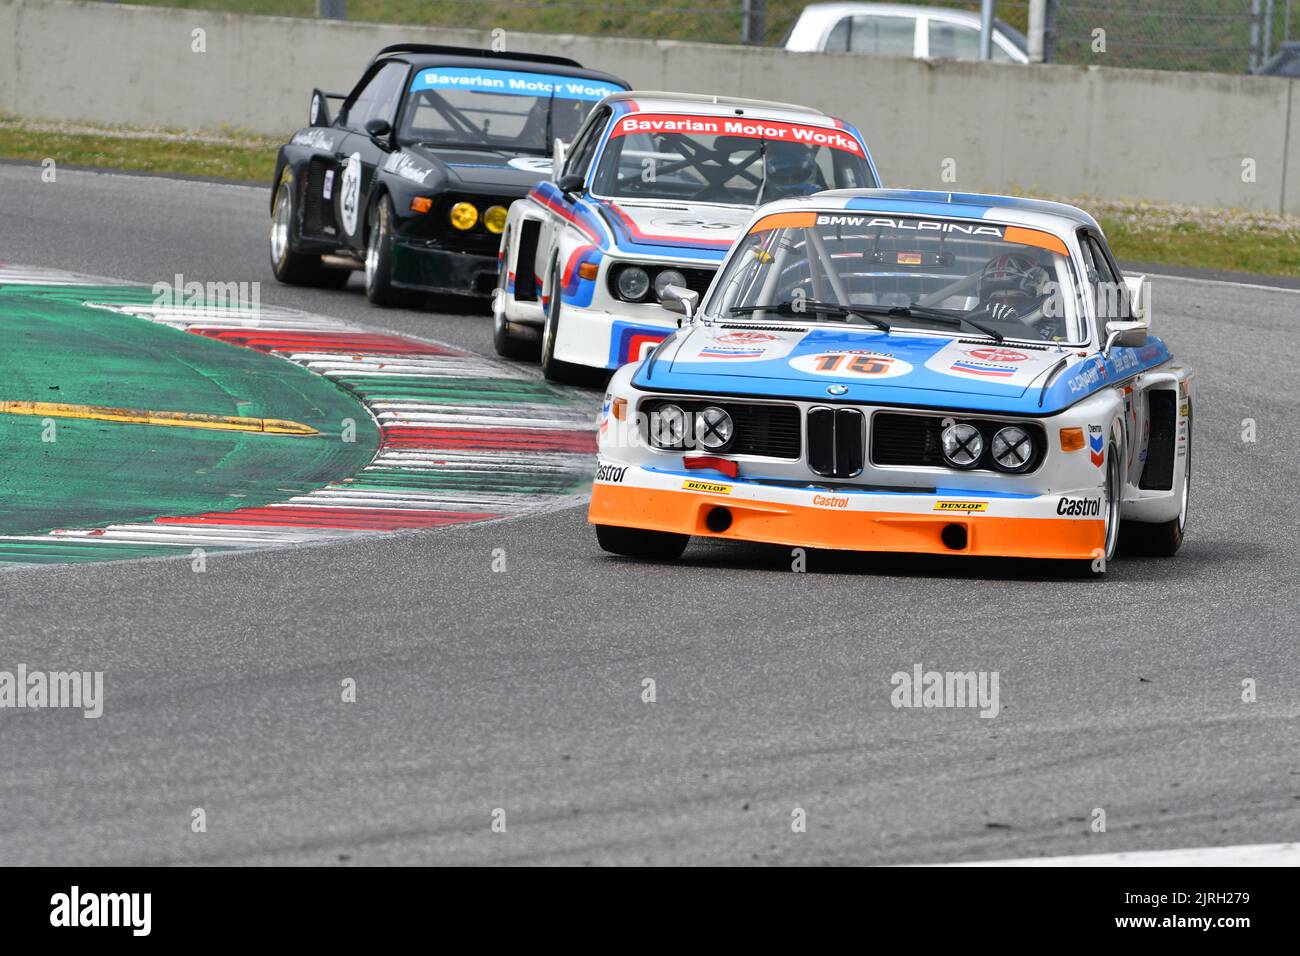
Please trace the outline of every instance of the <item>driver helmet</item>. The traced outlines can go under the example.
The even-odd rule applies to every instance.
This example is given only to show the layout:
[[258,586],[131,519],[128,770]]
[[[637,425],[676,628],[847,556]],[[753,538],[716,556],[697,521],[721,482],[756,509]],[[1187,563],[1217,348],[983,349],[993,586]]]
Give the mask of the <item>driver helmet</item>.
[[1043,287],[1047,280],[1047,272],[1029,256],[1017,253],[998,255],[987,262],[981,271],[979,291],[981,301],[987,304],[1020,304],[1036,299],[1044,293]]
[[813,150],[802,144],[775,142],[768,141],[765,146],[767,186],[786,192],[798,191],[797,187],[805,186],[810,193],[820,188],[817,184],[817,167]]

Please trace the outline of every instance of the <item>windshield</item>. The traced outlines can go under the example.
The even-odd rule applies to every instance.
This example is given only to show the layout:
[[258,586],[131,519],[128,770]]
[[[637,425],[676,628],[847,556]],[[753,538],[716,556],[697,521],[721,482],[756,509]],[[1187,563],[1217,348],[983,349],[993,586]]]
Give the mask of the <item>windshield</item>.
[[621,117],[614,125],[592,182],[592,193],[606,198],[670,200],[755,206],[779,198],[806,195],[825,189],[870,187],[876,184],[865,158],[865,150],[853,134],[836,128],[737,117],[642,114]]
[[443,147],[483,148],[550,155],[554,138],[571,140],[594,103],[609,94],[622,91],[622,87],[589,78],[469,67],[426,68],[415,73],[399,125],[399,138],[407,142],[420,142]]
[[1082,344],[1088,337],[1074,268],[1063,241],[1047,232],[980,221],[889,217],[843,211],[835,213],[795,212],[766,215],[738,244],[707,306],[707,315],[732,321],[738,316],[770,321],[775,316],[796,316],[799,322],[834,321],[937,332],[953,329],[963,335]]

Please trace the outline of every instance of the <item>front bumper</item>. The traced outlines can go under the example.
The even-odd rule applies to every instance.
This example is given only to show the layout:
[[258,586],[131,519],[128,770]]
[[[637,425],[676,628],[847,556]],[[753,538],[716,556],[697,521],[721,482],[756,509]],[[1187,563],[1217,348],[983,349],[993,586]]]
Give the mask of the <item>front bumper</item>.
[[565,362],[600,369],[613,370],[646,357],[650,350],[679,327],[677,318],[657,304],[627,303],[625,311],[615,313],[599,308],[564,308],[555,344],[554,357]]
[[420,241],[409,241],[398,238],[393,245],[393,284],[400,288],[417,290],[435,294],[489,297],[496,286],[498,271],[498,258],[496,254],[483,254],[432,247]]
[[[1070,494],[1000,496],[974,492],[930,493],[763,484],[730,479],[708,472],[689,474],[618,465],[601,470],[618,480],[598,480],[593,487],[588,520],[594,524],[802,547],[863,551],[1086,560],[1105,552],[1105,529],[1097,488]],[[1096,500],[1098,517],[1062,516],[1064,508],[1089,511],[1076,503]],[[725,518],[711,513],[724,508]]]

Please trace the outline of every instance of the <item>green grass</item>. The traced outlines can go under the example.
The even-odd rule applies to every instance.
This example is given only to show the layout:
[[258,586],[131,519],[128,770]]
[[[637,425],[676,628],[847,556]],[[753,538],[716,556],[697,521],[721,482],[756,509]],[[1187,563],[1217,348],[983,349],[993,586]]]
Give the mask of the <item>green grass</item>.
[[67,164],[137,171],[218,177],[269,182],[273,175],[278,140],[235,133],[224,135],[186,133],[175,131],[125,131],[20,121],[0,116],[0,157],[40,162],[48,158],[54,159],[57,165]]
[[[1118,259],[1286,276],[1300,276],[1300,221],[1265,213],[1215,209],[1213,217],[1197,207],[1118,202],[1085,198],[1073,201],[1098,217]],[[207,176],[270,183],[278,140],[233,133],[224,134],[168,131],[114,130],[35,123],[0,117],[0,157],[36,161],[52,157],[56,162],[117,169]],[[1211,230],[1201,224],[1210,221],[1220,224]]]

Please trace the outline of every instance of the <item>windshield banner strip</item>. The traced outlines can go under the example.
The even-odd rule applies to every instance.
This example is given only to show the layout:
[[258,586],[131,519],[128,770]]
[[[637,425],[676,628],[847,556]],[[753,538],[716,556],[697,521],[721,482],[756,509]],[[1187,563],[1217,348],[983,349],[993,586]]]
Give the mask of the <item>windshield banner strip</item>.
[[800,228],[813,226],[816,224],[817,214],[813,212],[794,212],[792,213],[776,213],[764,217],[754,224],[749,232],[753,233],[783,228]]
[[566,77],[528,72],[482,69],[462,67],[426,68],[418,72],[412,81],[410,89],[415,92],[432,89],[459,89],[474,92],[549,98],[552,94],[558,99],[597,101],[611,94],[622,92],[624,88],[581,77]]
[[1016,226],[1008,226],[1005,230],[1003,237],[1005,242],[1042,248],[1064,256],[1068,256],[1068,250],[1063,241],[1058,237],[1042,231]]
[[638,113],[619,118],[609,136],[616,137],[640,133],[678,133],[704,135],[730,136],[835,148],[861,157],[865,155],[864,147],[851,135],[839,129],[769,120],[740,117]]

